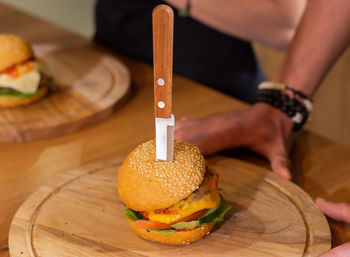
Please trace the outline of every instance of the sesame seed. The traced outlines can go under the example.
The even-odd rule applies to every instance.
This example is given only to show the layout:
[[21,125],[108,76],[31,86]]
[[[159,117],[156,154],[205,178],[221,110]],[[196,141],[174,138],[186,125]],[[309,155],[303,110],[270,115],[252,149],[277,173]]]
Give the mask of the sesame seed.
[[172,198],[179,200],[187,196],[197,189],[202,181],[206,170],[206,162],[203,157],[198,148],[185,142],[174,140],[174,161],[168,161],[156,160],[156,151],[155,140],[151,140],[141,144],[128,156],[123,165],[126,165],[130,168],[126,176],[135,176],[145,180],[147,186],[161,188],[162,198]]

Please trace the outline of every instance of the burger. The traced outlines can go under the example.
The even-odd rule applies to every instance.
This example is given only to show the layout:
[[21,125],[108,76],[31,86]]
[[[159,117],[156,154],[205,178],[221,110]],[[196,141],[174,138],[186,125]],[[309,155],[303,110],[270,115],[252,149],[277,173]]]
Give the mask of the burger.
[[46,95],[50,86],[52,85],[52,79],[43,73],[44,65],[34,57],[33,50],[27,41],[15,35],[5,34],[0,34],[0,107],[14,107],[29,104],[40,99]]
[[218,175],[215,171],[208,168],[204,159],[198,148],[188,143],[174,140],[174,156],[173,161],[164,161],[156,160],[156,150],[155,141],[151,140],[140,145],[128,155],[119,169],[118,180],[119,195],[127,207],[124,213],[132,229],[142,238],[163,243],[178,245],[191,243],[207,235],[213,228],[216,222],[223,221],[225,213],[232,207],[224,205],[222,196],[218,193]]

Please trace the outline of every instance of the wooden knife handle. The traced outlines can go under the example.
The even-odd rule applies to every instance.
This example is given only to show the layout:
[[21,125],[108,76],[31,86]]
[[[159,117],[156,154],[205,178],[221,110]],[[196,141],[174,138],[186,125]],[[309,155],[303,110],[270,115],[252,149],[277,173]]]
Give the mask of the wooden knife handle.
[[153,51],[154,73],[154,89],[155,111],[155,117],[162,118],[170,118],[172,110],[172,80],[173,58],[173,37],[174,15],[172,8],[163,4],[157,6],[153,11]]

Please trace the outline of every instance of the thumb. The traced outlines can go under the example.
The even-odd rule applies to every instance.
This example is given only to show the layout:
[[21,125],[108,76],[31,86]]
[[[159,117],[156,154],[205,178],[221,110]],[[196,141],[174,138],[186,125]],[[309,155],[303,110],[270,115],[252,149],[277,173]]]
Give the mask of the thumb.
[[321,256],[322,257],[345,257],[349,256],[350,250],[350,243],[346,243],[346,244],[341,245],[332,249],[326,253]]
[[183,117],[181,117],[175,121],[175,130],[179,130],[189,126],[192,125],[193,121],[198,119],[196,118],[192,118],[185,116]]
[[291,179],[291,175],[290,170],[291,163],[287,154],[288,153],[282,153],[278,154],[275,154],[270,157],[271,169],[272,167],[273,172],[286,179],[289,180]]
[[348,203],[340,203],[330,202],[322,198],[316,198],[316,203],[323,212],[328,216],[336,220],[340,221],[344,221],[350,223],[350,204]]

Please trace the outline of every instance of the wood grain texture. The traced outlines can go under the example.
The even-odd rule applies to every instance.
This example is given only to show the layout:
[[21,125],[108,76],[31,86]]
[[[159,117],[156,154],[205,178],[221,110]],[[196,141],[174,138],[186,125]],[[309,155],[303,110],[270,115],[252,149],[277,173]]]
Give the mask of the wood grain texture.
[[112,112],[115,105],[125,98],[130,88],[130,77],[128,69],[120,61],[113,57],[106,54],[100,54],[96,51],[83,45],[78,48],[63,48],[59,45],[41,44],[33,46],[37,54],[46,64],[55,81],[55,90],[41,100],[27,106],[12,108],[4,108],[0,109],[0,142],[18,141],[20,142],[62,135],[76,131],[82,128],[106,119]]
[[125,208],[117,193],[117,172],[122,160],[114,159],[89,165],[85,167],[75,169],[61,176],[51,183],[38,189],[18,210],[12,222],[9,238],[10,253],[12,257],[35,256],[49,257],[64,256],[190,256],[218,256],[261,257],[318,256],[330,248],[330,232],[326,219],[307,194],[295,185],[278,177],[264,169],[249,163],[229,158],[217,157],[210,160],[209,165],[220,174],[219,189],[225,201],[233,207],[227,215],[225,222],[217,224],[209,236],[187,246],[169,246],[144,240],[133,233],[122,213]]
[[[174,18],[174,14],[170,6],[162,4],[157,6],[153,11],[153,54],[154,76],[154,86],[155,116],[161,118],[170,118],[172,111],[172,90],[173,54],[173,36]],[[162,100],[165,104],[164,108],[160,108],[157,103]],[[165,85],[159,85],[158,83],[159,79],[163,79]]]

